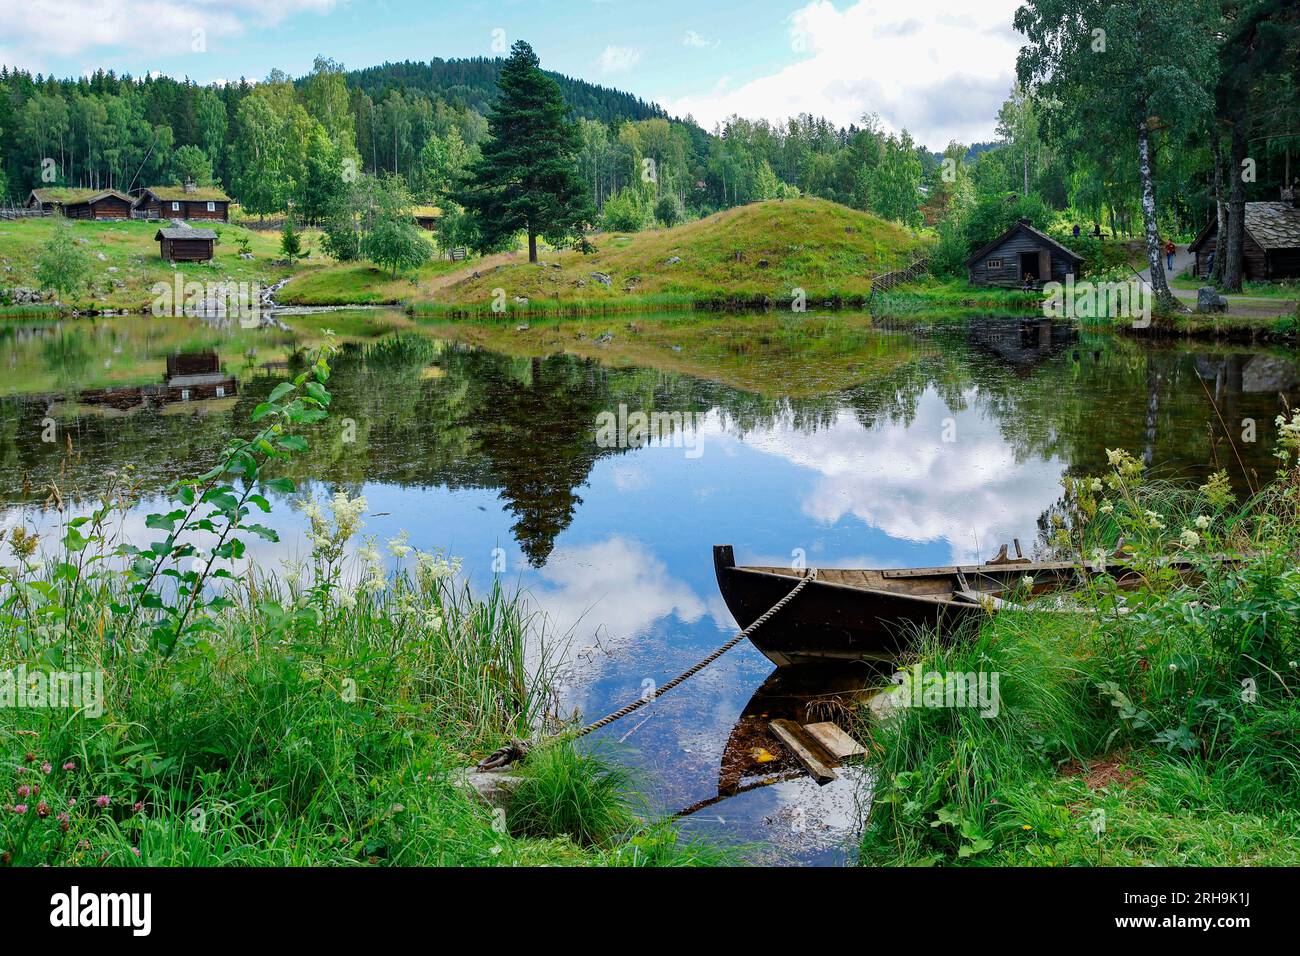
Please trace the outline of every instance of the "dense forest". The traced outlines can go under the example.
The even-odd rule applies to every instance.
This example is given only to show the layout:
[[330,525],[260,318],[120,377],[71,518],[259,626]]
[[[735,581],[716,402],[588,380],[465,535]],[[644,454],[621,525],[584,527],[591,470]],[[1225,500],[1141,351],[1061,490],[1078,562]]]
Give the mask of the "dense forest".
[[[622,231],[671,224],[732,206],[801,194],[827,198],[901,223],[938,230],[937,268],[955,271],[966,253],[1021,215],[1046,228],[1096,223],[1109,235],[1144,236],[1152,250],[1161,236],[1189,236],[1215,216],[1238,246],[1245,201],[1272,198],[1300,172],[1300,14],[1291,0],[1120,0],[1029,0],[1016,13],[1015,26],[1024,38],[1015,82],[996,118],[997,141],[931,151],[868,115],[846,128],[810,114],[779,121],[733,117],[709,130],[628,94],[551,73],[577,130],[570,158],[586,186],[597,223]],[[15,203],[40,184],[126,189],[187,179],[224,186],[252,217],[292,212],[301,222],[320,223],[359,175],[398,185],[402,202],[440,206],[446,218],[443,240],[465,241],[457,198],[485,143],[504,60],[475,59],[393,63],[354,71],[322,56],[304,78],[273,71],[262,81],[205,87],[164,77],[135,78],[106,71],[68,81],[0,67],[0,195]],[[1164,288],[1163,271],[1155,269],[1157,292]],[[1231,270],[1231,253],[1215,266]]]

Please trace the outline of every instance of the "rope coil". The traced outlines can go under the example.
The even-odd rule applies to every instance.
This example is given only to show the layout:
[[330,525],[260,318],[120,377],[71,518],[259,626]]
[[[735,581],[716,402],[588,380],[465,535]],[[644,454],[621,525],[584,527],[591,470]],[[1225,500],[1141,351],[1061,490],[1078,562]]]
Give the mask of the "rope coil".
[[[578,739],[619,720],[658,698],[692,677],[749,637],[789,603],[809,584],[816,580],[817,570],[812,568],[788,594],[725,644],[681,674],[631,703],[570,735],[574,739]],[[516,739],[480,762],[477,769],[481,771],[502,768],[525,756],[532,746],[529,742]]]

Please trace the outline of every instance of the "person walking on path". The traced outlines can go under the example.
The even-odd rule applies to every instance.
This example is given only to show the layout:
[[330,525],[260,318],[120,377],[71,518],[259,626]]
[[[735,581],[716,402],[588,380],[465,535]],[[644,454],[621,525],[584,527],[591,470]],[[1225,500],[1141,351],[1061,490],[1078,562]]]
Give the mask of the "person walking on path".
[[1167,269],[1172,271],[1174,266],[1174,259],[1176,251],[1176,246],[1172,240],[1168,240],[1165,245],[1165,251],[1167,259]]

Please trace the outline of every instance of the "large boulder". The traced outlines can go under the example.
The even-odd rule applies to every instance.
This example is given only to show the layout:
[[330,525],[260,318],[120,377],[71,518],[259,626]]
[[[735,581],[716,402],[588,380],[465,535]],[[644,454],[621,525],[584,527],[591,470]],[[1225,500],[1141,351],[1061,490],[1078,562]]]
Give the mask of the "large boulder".
[[1227,311],[1229,305],[1228,300],[1212,287],[1201,287],[1198,292],[1197,312],[1202,313],[1222,313]]

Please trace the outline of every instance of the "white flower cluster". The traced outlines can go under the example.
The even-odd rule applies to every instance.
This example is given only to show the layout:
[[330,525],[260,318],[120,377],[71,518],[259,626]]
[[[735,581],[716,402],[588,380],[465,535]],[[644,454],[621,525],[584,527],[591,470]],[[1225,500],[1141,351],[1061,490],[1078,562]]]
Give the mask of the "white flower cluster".
[[428,589],[434,586],[440,580],[457,575],[461,568],[461,558],[454,558],[450,560],[440,554],[434,554],[423,552],[417,552],[417,580],[422,588]]
[[351,500],[344,491],[335,492],[330,504],[332,522],[326,519],[320,505],[314,497],[310,497],[298,507],[309,520],[308,536],[315,557],[328,563],[335,561],[342,555],[344,546],[364,526],[360,518],[369,507],[364,495]]
[[1300,409],[1293,411],[1289,421],[1285,415],[1279,415],[1275,421],[1279,429],[1279,450],[1276,457],[1284,461],[1288,460],[1291,452],[1300,453]]

